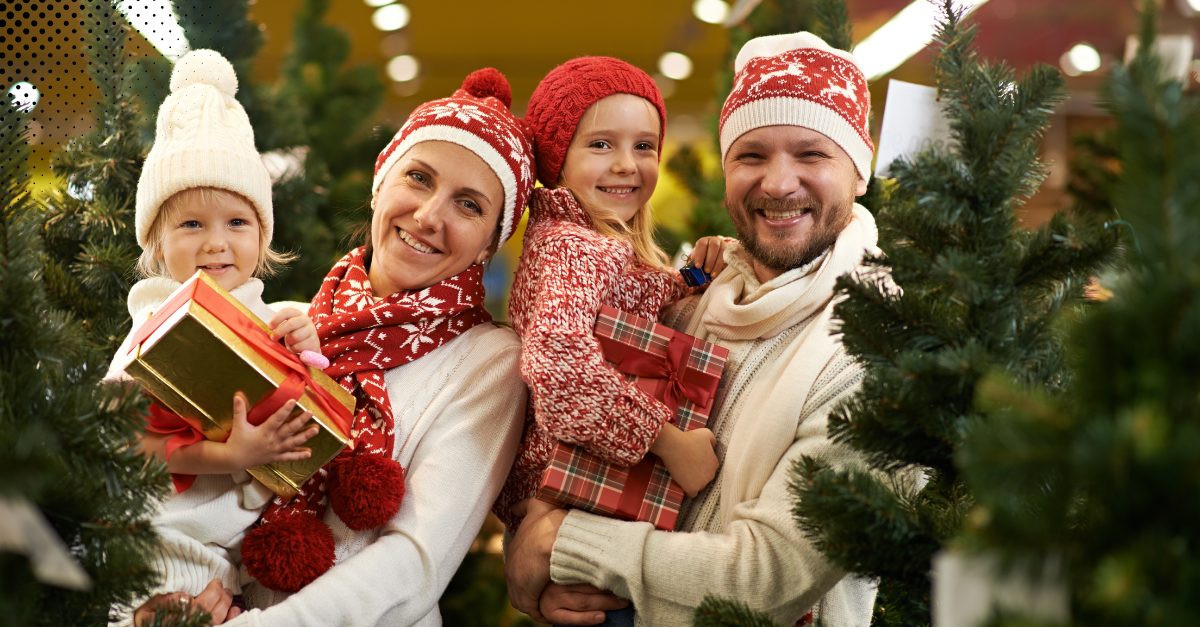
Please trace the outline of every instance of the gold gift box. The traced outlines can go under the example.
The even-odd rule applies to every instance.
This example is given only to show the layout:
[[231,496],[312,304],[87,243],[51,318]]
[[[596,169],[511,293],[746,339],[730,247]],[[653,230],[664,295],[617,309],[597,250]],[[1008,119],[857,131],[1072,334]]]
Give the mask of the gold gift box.
[[[224,322],[193,298],[172,312],[160,326],[133,350],[124,370],[164,406],[200,430],[209,440],[223,441],[232,427],[232,401],[235,393],[241,391],[252,405],[276,389],[288,377],[288,372],[260,354]],[[306,387],[292,415],[307,411],[314,413],[310,423],[320,426],[318,434],[303,444],[313,452],[307,460],[273,463],[248,469],[249,473],[277,494],[286,499],[296,495],[301,485],[348,444],[349,438],[320,407],[311,388]],[[188,290],[194,281],[204,282],[268,335],[268,326],[201,270],[179,290]],[[355,399],[332,379],[316,368],[305,366],[312,381],[328,392],[353,415]]]

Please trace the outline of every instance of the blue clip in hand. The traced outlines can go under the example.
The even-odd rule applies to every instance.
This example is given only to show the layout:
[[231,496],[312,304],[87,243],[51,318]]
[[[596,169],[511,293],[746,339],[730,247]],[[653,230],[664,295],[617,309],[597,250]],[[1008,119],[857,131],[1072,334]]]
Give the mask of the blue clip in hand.
[[713,277],[704,271],[703,268],[697,268],[689,258],[687,264],[680,269],[681,274],[686,284],[691,287],[699,287],[711,281]]

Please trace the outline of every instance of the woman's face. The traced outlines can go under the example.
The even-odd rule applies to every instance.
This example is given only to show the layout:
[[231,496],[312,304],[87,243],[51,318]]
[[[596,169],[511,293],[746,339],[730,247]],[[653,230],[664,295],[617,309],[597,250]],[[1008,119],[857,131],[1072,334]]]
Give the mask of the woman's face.
[[463,272],[473,263],[483,263],[494,251],[497,243],[499,218],[503,215],[503,190],[500,180],[482,159],[464,147],[444,141],[426,141],[413,146],[395,163],[382,182],[376,200],[371,230],[373,253],[369,275],[376,297],[384,297],[401,290],[417,290],[429,287]]

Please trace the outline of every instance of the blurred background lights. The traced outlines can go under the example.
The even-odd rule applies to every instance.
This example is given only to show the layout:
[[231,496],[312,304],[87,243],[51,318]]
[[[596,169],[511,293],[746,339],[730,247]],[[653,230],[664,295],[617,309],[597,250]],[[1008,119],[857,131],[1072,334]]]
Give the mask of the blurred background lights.
[[1180,7],[1190,10],[1191,14],[1200,13],[1200,0],[1180,0],[1179,4],[1184,5]]
[[1060,64],[1064,72],[1069,75],[1074,76],[1084,73],[1093,72],[1099,69],[1101,65],[1101,57],[1095,48],[1085,43],[1081,43],[1076,45],[1060,58]]
[[375,27],[383,31],[393,31],[403,28],[409,23],[410,15],[409,9],[404,4],[390,4],[377,9],[373,15],[372,20]]
[[37,104],[40,97],[40,92],[31,83],[22,81],[12,85],[8,91],[9,96],[12,98],[12,103],[19,111],[28,112],[33,110]]
[[400,55],[390,60],[387,65],[387,73],[392,80],[399,82],[405,82],[410,81],[417,77],[420,68],[417,59],[411,55]]
[[[924,49],[934,37],[940,9],[928,0],[914,0],[894,17],[858,44],[853,51],[867,80],[874,80],[888,73]],[[989,0],[961,0],[957,5],[967,16]]]
[[658,63],[659,70],[665,77],[676,80],[682,80],[687,78],[692,73],[692,63],[689,57],[681,53],[675,52],[667,52],[660,57]]
[[692,6],[693,12],[696,17],[702,21],[712,24],[719,24],[725,21],[729,14],[730,8],[728,4],[722,0],[696,0]]
[[392,3],[395,0],[364,0],[365,4],[371,7],[381,7]]

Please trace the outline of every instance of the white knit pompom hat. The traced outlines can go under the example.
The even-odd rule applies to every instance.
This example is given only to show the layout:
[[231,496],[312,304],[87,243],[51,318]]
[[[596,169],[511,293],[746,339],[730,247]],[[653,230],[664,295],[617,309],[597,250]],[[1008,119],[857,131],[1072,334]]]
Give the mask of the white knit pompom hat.
[[800,32],[755,38],[746,43],[736,57],[734,86],[722,109],[719,126],[719,134],[722,163],[731,145],[743,134],[761,127],[783,125],[799,126],[817,131],[832,139],[849,154],[863,180],[868,180],[874,148],[869,132],[870,95],[864,75],[853,54],[832,47],[813,33]]
[[136,201],[136,232],[138,243],[145,249],[151,227],[163,202],[180,191],[200,187],[220,188],[242,195],[252,203],[257,211],[264,237],[263,245],[269,244],[273,230],[273,215],[270,177],[254,144],[254,135],[247,115],[235,96],[238,86],[233,66],[222,56],[213,50],[193,50],[186,55],[175,65],[170,82],[171,93],[162,104],[158,113],[155,142],[146,160],[139,180]]

